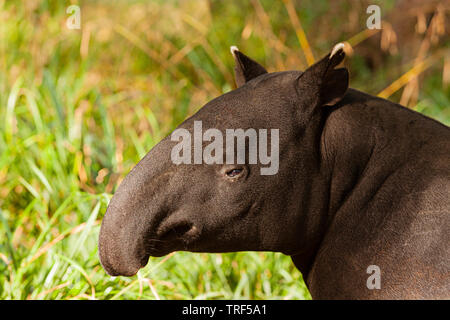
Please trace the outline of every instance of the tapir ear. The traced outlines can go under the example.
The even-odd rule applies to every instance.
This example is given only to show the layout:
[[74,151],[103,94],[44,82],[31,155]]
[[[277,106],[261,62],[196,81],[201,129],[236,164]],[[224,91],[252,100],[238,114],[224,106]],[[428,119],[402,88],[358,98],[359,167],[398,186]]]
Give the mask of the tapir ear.
[[236,46],[231,46],[230,50],[235,60],[235,77],[236,85],[239,87],[254,78],[260,75],[267,73],[267,70],[259,64],[241,52],[239,50]]
[[344,44],[340,43],[334,46],[333,50],[322,59],[307,69],[302,76],[300,82],[307,86],[305,89],[314,90],[319,96],[319,104],[325,106],[330,106],[335,104],[343,98],[348,88],[349,82],[349,74],[347,68],[341,68],[335,69],[335,67],[341,63],[345,57]]

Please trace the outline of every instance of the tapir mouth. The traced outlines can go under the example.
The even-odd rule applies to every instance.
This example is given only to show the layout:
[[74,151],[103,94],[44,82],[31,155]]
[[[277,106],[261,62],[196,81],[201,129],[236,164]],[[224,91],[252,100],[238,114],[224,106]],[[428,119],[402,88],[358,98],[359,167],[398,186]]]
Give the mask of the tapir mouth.
[[[136,247],[132,252],[128,251],[128,258],[124,257],[118,258],[114,252],[108,251],[108,248],[100,247],[100,254],[102,265],[109,274],[115,276],[120,275],[131,276],[137,273],[137,271],[147,265],[149,257],[161,257],[175,251],[190,249],[190,245],[200,236],[199,228],[189,221],[168,221],[171,219],[166,219],[160,223],[154,232],[149,232],[142,240],[141,244]],[[121,262],[118,265],[117,261]]]
[[194,223],[186,222],[180,222],[170,226],[161,228],[162,232],[160,230],[158,238],[162,241],[167,241],[180,240],[185,235],[186,235],[193,232],[190,231],[197,228],[192,224]]
[[170,222],[163,221],[158,228],[154,236],[146,236],[145,243],[147,258],[151,256],[156,257],[160,257],[168,254],[174,251],[190,249],[190,245],[200,236],[199,228],[191,222],[187,221]]

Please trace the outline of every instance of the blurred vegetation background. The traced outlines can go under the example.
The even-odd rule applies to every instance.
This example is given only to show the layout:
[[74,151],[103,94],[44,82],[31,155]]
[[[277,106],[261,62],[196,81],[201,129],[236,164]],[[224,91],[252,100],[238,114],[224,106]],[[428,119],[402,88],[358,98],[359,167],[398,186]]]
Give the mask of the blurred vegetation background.
[[[310,299],[301,276],[288,257],[278,253],[195,254],[178,252],[162,258],[151,258],[148,265],[133,278],[109,277],[102,268],[97,256],[97,240],[101,218],[116,187],[129,171],[151,147],[209,100],[234,88],[233,61],[228,47],[235,45],[272,71],[303,69],[329,51],[336,42],[345,41],[352,87],[400,103],[450,125],[449,1],[374,1],[291,0],[209,1],[100,1],[0,0],[0,299]],[[367,30],[368,4],[380,5],[382,22],[382,30]],[[65,11],[72,3],[81,7],[81,30],[68,29],[66,23],[70,15]]]

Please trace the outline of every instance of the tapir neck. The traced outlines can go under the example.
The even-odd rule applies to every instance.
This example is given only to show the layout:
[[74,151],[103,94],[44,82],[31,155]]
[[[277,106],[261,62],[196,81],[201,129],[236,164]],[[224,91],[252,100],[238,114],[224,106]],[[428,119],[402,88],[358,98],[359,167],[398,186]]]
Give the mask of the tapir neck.
[[404,130],[405,123],[418,115],[405,108],[350,88],[343,100],[337,105],[331,108],[323,121],[322,125],[317,128],[320,132],[319,161],[320,165],[319,172],[312,185],[316,185],[317,190],[308,195],[316,201],[322,202],[322,206],[316,205],[316,210],[307,212],[309,219],[314,220],[317,227],[314,236],[308,239],[310,243],[303,251],[291,256],[294,263],[302,273],[304,278],[307,279],[323,240],[327,236],[327,232],[337,215],[355,215],[363,211],[373,195],[384,181],[407,156],[404,150],[396,150],[396,145],[410,145],[407,141],[392,143],[392,137],[403,137],[406,141],[409,137],[399,131]]

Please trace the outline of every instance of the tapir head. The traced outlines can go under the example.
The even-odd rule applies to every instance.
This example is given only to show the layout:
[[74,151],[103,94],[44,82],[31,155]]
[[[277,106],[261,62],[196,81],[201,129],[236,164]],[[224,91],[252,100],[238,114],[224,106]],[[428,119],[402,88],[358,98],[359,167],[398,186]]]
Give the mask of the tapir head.
[[236,61],[235,74],[238,88],[209,102],[194,115],[185,121],[169,136],[156,145],[127,175],[112,198],[102,223],[99,239],[99,254],[102,265],[109,274],[131,276],[147,263],[149,256],[162,256],[177,250],[197,252],[276,251],[290,254],[302,250],[304,235],[311,231],[309,221],[314,221],[306,213],[312,206],[307,200],[314,187],[311,178],[318,175],[320,127],[323,118],[330,106],[336,104],[344,95],[348,87],[348,72],[345,68],[335,69],[345,56],[341,45],[336,45],[332,52],[303,72],[294,71],[267,73],[266,69],[232,46],[232,53]]

